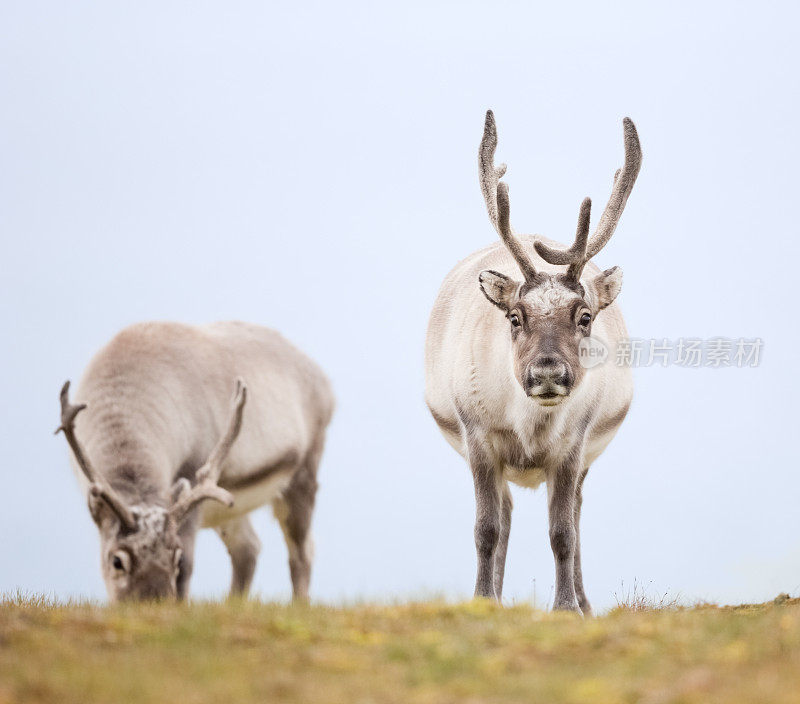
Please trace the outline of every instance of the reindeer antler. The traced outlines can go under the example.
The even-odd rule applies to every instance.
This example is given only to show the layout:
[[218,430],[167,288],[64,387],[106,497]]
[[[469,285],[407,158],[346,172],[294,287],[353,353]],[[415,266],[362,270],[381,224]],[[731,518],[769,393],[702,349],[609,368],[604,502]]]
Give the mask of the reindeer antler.
[[[558,265],[568,265],[567,275],[575,281],[579,281],[584,265],[605,246],[613,234],[619,221],[640,170],[642,158],[641,147],[635,125],[627,116],[623,121],[625,158],[624,166],[615,173],[613,186],[611,195],[593,236],[587,243],[589,209],[588,198],[582,203],[578,230],[574,244],[567,250],[554,248],[539,240],[535,241],[534,246],[538,254],[548,263]],[[586,217],[586,232],[581,231],[584,217]]]
[[566,251],[569,253],[571,261],[567,270],[567,276],[577,281],[580,279],[581,272],[587,258],[586,255],[591,213],[591,199],[587,197],[583,200],[580,208],[574,244]]
[[498,140],[493,112],[489,109],[486,114],[484,132],[479,149],[479,180],[486,204],[490,220],[508,249],[518,264],[527,282],[536,277],[536,270],[522,245],[513,232],[510,223],[510,208],[507,184],[499,180],[506,173],[507,167],[504,163],[497,167],[494,166],[494,156]]
[[226,490],[218,486],[218,481],[225,461],[241,429],[244,406],[247,398],[247,390],[242,379],[237,379],[233,403],[227,429],[214,448],[205,464],[197,471],[196,476],[197,483],[194,487],[177,498],[170,509],[170,514],[179,525],[194,506],[206,499],[213,499],[231,507],[234,502],[233,496]]
[[66,381],[60,392],[61,416],[61,425],[56,429],[55,434],[63,431],[77,463],[90,483],[90,492],[95,496],[104,500],[126,528],[131,531],[136,527],[137,521],[131,511],[102,475],[96,473],[92,467],[75,434],[74,422],[78,414],[87,407],[86,404],[72,405],[69,400],[70,381]]

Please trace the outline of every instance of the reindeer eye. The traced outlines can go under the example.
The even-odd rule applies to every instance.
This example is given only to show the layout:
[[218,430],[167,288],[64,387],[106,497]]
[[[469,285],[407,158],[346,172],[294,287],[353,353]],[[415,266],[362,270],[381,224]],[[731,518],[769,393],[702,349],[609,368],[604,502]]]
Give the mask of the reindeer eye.
[[130,556],[125,550],[118,550],[112,555],[111,564],[115,571],[119,573],[127,573],[130,568]]
[[519,327],[521,324],[518,314],[512,313],[509,317],[510,322],[513,327]]
[[586,327],[590,324],[592,319],[590,314],[588,313],[584,313],[581,317],[579,323],[579,325]]

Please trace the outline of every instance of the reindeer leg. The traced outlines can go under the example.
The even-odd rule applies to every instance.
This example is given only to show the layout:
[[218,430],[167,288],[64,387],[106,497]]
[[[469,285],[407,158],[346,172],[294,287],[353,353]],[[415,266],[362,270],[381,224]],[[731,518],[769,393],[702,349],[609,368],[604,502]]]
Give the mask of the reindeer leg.
[[580,529],[580,519],[582,503],[582,488],[584,480],[588,472],[588,467],[581,474],[577,481],[574,512],[574,519],[576,538],[574,560],[574,582],[576,595],[580,609],[585,617],[591,617],[593,614],[590,603],[585,593],[582,579],[581,556]]
[[500,534],[494,560],[494,588],[497,599],[502,603],[502,596],[507,550],[510,532],[513,503],[509,487],[507,481],[503,482],[501,515],[500,518]]
[[554,610],[568,610],[580,613],[575,590],[575,560],[576,544],[575,507],[578,458],[571,456],[566,462],[548,473],[547,480],[549,516],[549,537],[555,561],[556,572]]
[[293,591],[293,600],[297,602],[308,602],[313,554],[313,542],[310,530],[318,485],[316,478],[318,465],[322,449],[322,441],[319,441],[307,460],[296,472],[289,485],[280,498],[273,502],[273,511],[281,526],[289,554],[289,565]]
[[230,596],[246,596],[249,591],[256,568],[257,558],[261,548],[261,544],[248,515],[245,515],[222,524],[216,530],[226,547],[230,556],[232,564],[232,578],[230,592]]
[[186,599],[188,595],[190,580],[193,572],[195,539],[197,532],[197,526],[198,522],[196,514],[191,519],[184,522],[179,531],[182,552],[176,585],[178,599],[182,601]]
[[474,532],[477,555],[477,574],[474,596],[497,599],[494,583],[495,558],[501,533],[501,501],[500,478],[486,447],[478,438],[470,437],[468,441],[468,458],[474,481],[476,505],[476,516]]

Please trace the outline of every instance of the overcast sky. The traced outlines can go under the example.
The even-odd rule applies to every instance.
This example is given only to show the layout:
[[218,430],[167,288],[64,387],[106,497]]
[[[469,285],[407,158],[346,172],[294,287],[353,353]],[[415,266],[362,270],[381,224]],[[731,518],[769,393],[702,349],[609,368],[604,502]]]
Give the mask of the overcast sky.
[[[474,586],[473,487],[466,464],[441,437],[423,402],[423,347],[427,318],[442,278],[460,258],[495,240],[478,188],[476,157],[486,108],[495,110],[517,229],[570,241],[582,197],[604,204],[622,155],[622,117],[636,121],[644,153],[643,168],[617,232],[597,263],[624,267],[625,282],[619,299],[632,337],[764,338],[759,368],[637,368],[635,401],[622,429],[587,478],[582,528],[584,572],[588,596],[601,609],[634,582],[690,600],[749,601],[800,590],[800,470],[796,448],[800,330],[796,300],[798,163],[797,4],[787,3],[661,3],[648,9],[641,3],[398,3],[389,11],[378,3],[40,2],[29,0],[0,4],[0,204],[2,327],[1,469],[6,497],[0,517],[0,591],[18,588],[57,595],[104,597],[96,532],[72,474],[63,437],[53,437],[62,380],[79,378],[91,355],[124,325],[151,318],[195,322],[237,318],[277,328],[318,361],[333,381],[339,404],[321,467],[312,596],[328,600],[471,595]],[[547,536],[544,491],[516,490],[505,596],[547,604],[555,572]],[[272,516],[264,509],[253,516],[264,546],[253,588],[267,599],[290,594],[285,547]],[[200,537],[192,594],[214,598],[226,593],[230,575],[227,554],[213,531]]]

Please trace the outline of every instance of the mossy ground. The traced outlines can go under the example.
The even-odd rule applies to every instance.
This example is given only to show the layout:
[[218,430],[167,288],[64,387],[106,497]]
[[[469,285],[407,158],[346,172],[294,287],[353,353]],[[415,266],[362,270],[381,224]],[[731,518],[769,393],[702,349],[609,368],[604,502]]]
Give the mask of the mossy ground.
[[767,604],[732,608],[704,606],[687,609],[619,610],[587,622],[570,615],[544,613],[525,606],[500,608],[482,601],[462,603],[424,602],[395,605],[316,606],[304,607],[255,602],[132,605],[52,604],[40,599],[8,597],[0,605],[0,702],[116,703],[120,702],[333,703],[463,704],[473,702],[597,702],[605,704],[620,702],[800,702],[800,599],[783,598]]

